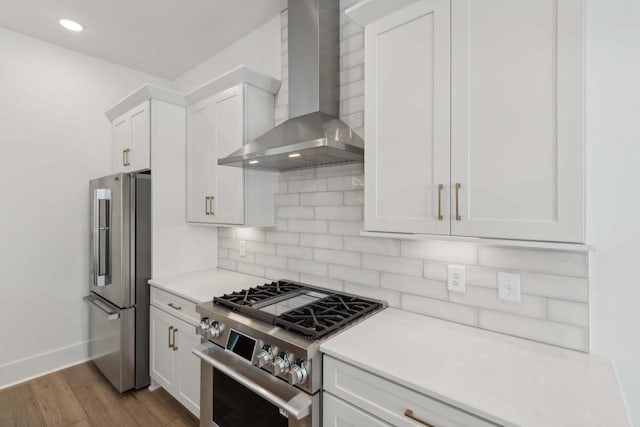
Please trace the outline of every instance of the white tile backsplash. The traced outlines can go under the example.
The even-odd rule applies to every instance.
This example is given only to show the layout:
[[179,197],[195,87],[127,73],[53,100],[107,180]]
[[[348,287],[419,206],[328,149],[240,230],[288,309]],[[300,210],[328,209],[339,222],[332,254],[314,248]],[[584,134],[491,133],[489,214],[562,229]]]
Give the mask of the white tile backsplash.
[[487,247],[480,247],[478,250],[478,264],[485,266],[496,267],[506,269],[575,276],[580,277],[588,277],[588,264],[587,259],[584,254],[578,253],[534,250],[507,248]]
[[352,252],[343,251],[339,250],[325,249],[314,249],[314,260],[321,262],[340,265],[356,267],[360,266],[361,262],[360,254]]
[[473,326],[477,326],[477,308],[469,306],[451,303],[450,302],[403,293],[401,296],[401,308],[408,311],[444,319]]
[[400,256],[400,242],[397,240],[378,238],[362,237],[344,237],[344,246],[345,250],[357,252],[368,253],[392,256]]
[[577,325],[577,326],[588,327],[589,319],[589,310],[587,304],[561,300],[549,299],[547,308],[548,308],[547,316],[549,320]]
[[399,292],[439,299],[444,300],[448,300],[448,292],[446,282],[423,278],[396,274],[383,273],[381,276],[381,287]]
[[485,310],[480,310],[479,315],[479,327],[485,329],[522,337],[542,342],[584,351],[588,348],[588,330],[582,327],[540,319],[531,318],[522,316]]
[[[422,314],[577,350],[588,351],[589,317],[588,255],[567,252],[493,247],[454,242],[400,240],[359,236],[362,230],[364,177],[363,164],[356,164],[287,172],[279,175],[278,184],[276,227],[264,229],[221,228],[219,238],[219,267],[276,279],[297,280],[328,289],[344,291],[384,300],[391,306]],[[363,72],[364,50],[361,45],[362,29],[344,16],[344,9],[359,0],[341,0],[341,106],[343,120],[356,129],[363,126]],[[522,303],[501,302],[497,296],[497,276],[501,271],[521,274]],[[448,292],[446,282],[449,263],[466,267],[467,291],[464,295]],[[288,113],[287,104],[282,102],[276,109],[276,122],[281,123]],[[247,256],[239,256],[239,240],[247,240]],[[287,12],[282,15],[283,42],[287,36]],[[283,52],[283,76],[287,67],[286,52]],[[280,95],[286,95],[287,85],[283,84]]]

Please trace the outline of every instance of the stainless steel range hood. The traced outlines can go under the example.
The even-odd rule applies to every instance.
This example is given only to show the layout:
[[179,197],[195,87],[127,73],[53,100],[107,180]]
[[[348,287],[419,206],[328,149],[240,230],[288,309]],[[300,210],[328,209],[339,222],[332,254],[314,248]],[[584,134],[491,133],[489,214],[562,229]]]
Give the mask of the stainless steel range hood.
[[218,164],[264,170],[283,171],[320,166],[364,162],[364,144],[362,138],[338,118],[339,106],[339,0],[290,0],[288,10],[289,108],[290,119],[228,156],[218,160]]

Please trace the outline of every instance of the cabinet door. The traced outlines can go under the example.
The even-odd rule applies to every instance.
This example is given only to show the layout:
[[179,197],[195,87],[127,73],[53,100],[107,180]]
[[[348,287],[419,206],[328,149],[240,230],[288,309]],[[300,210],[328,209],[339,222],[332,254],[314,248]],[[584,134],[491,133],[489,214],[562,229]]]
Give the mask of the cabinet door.
[[[457,205],[455,199],[455,186],[452,192],[452,235],[576,242],[584,241],[584,194],[583,99],[583,0],[547,0],[525,1],[499,0],[452,0],[452,185],[460,184]],[[455,219],[456,209],[460,216]]]
[[212,144],[212,151],[213,155],[212,162],[215,167],[211,167],[210,184],[213,189],[211,196],[213,197],[211,217],[214,223],[225,224],[244,224],[244,170],[241,168],[225,166],[218,166],[217,160],[228,155],[242,147],[244,143],[244,126],[245,122],[244,107],[244,89],[242,85],[238,85],[216,95],[213,100],[214,124]]
[[125,114],[115,119],[112,123],[112,173],[115,174],[127,171],[126,150],[130,148],[130,122],[128,114]]
[[150,102],[146,101],[116,119],[112,123],[112,171],[114,174],[139,170],[150,168]]
[[448,186],[450,179],[450,7],[449,0],[423,0],[368,25],[365,29],[365,90],[367,94],[365,109],[366,142],[365,157],[365,229],[373,231],[444,234],[450,234]]
[[213,149],[214,133],[214,104],[212,99],[207,99],[191,106],[187,110],[187,221],[194,222],[212,222],[213,218],[209,215],[210,209],[209,199],[212,195],[211,178],[217,165],[213,163],[215,153]]
[[174,331],[177,319],[163,311],[151,305],[150,310],[150,376],[164,388],[172,394],[175,387],[175,352],[171,345],[174,340]]
[[175,323],[178,330],[176,342],[175,344],[178,349],[176,353],[176,374],[177,396],[182,404],[198,417],[200,416],[200,359],[192,354],[192,349],[201,344],[201,336],[195,333],[195,326],[179,320]]
[[150,168],[150,128],[151,124],[150,117],[150,101],[146,101],[137,107],[131,110],[129,114],[130,128],[130,152],[127,153],[128,170],[133,171]]
[[357,427],[361,426],[380,427],[390,427],[390,425],[359,409],[337,398],[326,392],[323,392],[323,425],[326,427]]

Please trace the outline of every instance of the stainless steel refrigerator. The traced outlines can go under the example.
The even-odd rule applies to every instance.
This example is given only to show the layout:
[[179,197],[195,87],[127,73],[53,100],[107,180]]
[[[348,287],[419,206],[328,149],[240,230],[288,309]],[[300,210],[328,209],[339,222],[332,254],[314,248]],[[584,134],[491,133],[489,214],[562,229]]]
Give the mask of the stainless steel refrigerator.
[[118,391],[122,392],[134,388],[138,389],[149,385],[149,287],[147,282],[150,277],[151,251],[151,174],[133,173],[108,176],[90,181],[90,294],[84,298],[89,305],[89,353],[91,359]]

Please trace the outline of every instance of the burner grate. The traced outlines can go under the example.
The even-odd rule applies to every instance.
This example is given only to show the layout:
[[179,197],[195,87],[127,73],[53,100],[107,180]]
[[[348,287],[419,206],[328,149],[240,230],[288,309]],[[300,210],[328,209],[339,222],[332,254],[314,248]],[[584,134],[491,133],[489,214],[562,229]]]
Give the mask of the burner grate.
[[356,319],[382,307],[381,303],[352,296],[334,294],[317,301],[282,314],[276,318],[274,324],[283,328],[300,333],[310,338],[316,339],[340,328]]
[[279,315],[272,315],[258,308],[277,301],[282,301],[308,291],[317,291],[325,294],[329,293],[325,290],[287,281],[280,281],[251,288],[214,298],[214,303],[224,306],[250,317],[259,319],[272,324],[303,335],[311,339],[317,339],[342,327],[360,317],[384,307],[381,302],[350,295],[346,295],[333,293],[321,299],[291,310]]
[[239,306],[253,306],[257,303],[298,291],[303,288],[302,286],[291,282],[283,281],[280,281],[255,287],[234,292],[230,294],[226,294],[221,297],[215,297],[213,302],[235,309]]

